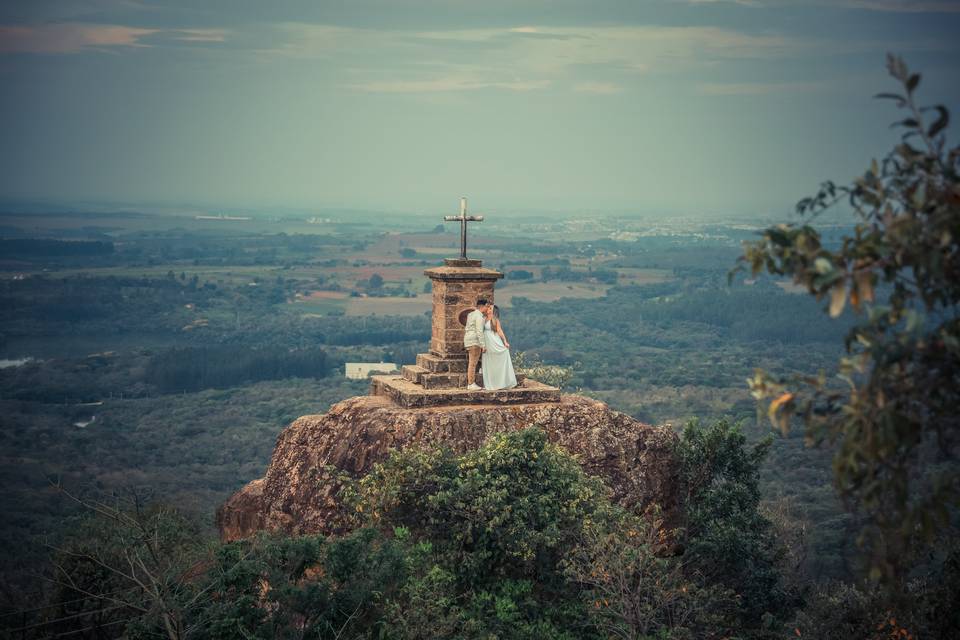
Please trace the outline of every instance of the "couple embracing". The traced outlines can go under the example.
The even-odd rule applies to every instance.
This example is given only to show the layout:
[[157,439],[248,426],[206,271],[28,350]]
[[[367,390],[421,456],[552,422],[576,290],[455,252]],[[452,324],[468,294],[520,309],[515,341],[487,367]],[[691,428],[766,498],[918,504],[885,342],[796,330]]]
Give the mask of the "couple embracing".
[[504,334],[499,317],[499,308],[482,298],[477,300],[476,308],[467,316],[464,337],[464,345],[468,353],[467,390],[481,390],[475,381],[478,360],[482,366],[483,388],[487,390],[508,389],[516,386],[517,382],[509,350],[510,346]]

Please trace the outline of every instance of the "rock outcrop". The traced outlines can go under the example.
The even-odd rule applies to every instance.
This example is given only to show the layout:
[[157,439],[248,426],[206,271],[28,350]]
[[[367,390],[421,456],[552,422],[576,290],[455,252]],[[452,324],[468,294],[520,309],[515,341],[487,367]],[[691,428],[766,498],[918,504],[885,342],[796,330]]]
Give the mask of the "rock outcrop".
[[641,510],[651,503],[660,504],[669,523],[677,510],[676,467],[670,448],[676,436],[669,428],[648,426],[587,397],[566,394],[559,402],[495,406],[452,406],[406,409],[381,396],[354,397],[334,405],[327,414],[302,416],[281,432],[265,477],[251,482],[222,505],[217,514],[217,523],[223,540],[241,539],[261,529],[295,534],[342,532],[346,521],[338,496],[342,486],[339,474],[361,477],[376,463],[385,459],[390,450],[445,445],[460,453],[476,448],[491,434],[537,425],[544,429],[550,439],[575,456],[589,474],[599,476],[612,488],[613,498],[624,507]]

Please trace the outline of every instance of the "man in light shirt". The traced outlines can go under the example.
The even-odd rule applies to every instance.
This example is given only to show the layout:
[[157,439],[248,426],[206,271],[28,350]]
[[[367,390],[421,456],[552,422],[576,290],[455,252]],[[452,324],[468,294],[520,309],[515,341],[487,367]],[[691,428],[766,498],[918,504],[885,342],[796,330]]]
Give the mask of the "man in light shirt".
[[466,318],[464,337],[464,346],[468,354],[467,383],[467,390],[479,390],[482,388],[475,383],[476,371],[482,354],[485,349],[484,338],[484,326],[486,309],[489,303],[486,299],[481,298],[477,300],[476,307]]

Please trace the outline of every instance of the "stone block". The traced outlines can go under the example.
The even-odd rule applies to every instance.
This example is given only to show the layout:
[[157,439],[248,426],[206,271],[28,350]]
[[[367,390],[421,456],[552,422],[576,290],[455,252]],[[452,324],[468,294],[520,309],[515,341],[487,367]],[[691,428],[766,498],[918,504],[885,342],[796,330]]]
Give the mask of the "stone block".
[[409,381],[418,384],[422,384],[423,376],[430,372],[426,369],[417,365],[404,365],[401,370],[402,376]]
[[417,365],[432,373],[444,373],[448,372],[465,373],[467,368],[468,361],[467,361],[465,352],[459,357],[449,358],[444,358],[431,354],[418,354],[416,359]]
[[444,389],[457,388],[466,386],[466,373],[428,373],[423,375],[420,381],[420,385],[424,389]]
[[469,266],[465,267],[445,265],[425,270],[424,275],[435,281],[446,282],[488,282],[492,283],[504,276],[498,271],[477,266]]
[[460,258],[447,258],[443,260],[446,266],[461,267],[481,267],[482,261],[478,259]]
[[470,391],[464,388],[452,389],[425,389],[406,380],[400,376],[383,375],[371,377],[371,395],[388,398],[399,406],[406,408],[419,408],[458,405],[500,405],[546,403],[560,402],[560,390],[529,379],[514,389],[491,391],[484,390]]
[[442,358],[453,358],[467,355],[466,352],[462,344],[456,344],[437,342],[439,343],[431,343],[431,347],[430,351],[432,354]]

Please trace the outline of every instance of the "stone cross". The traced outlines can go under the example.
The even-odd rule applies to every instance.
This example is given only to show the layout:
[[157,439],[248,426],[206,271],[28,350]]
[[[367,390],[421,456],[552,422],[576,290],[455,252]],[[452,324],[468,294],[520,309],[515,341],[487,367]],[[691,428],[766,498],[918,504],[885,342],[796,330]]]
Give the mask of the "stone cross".
[[467,208],[466,197],[461,197],[460,212],[460,216],[445,216],[443,221],[459,221],[461,224],[461,249],[460,258],[466,260],[467,235],[467,222],[473,221],[478,222],[483,222],[483,216],[467,216],[466,213]]

